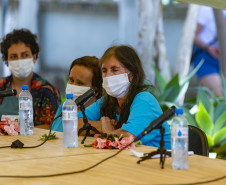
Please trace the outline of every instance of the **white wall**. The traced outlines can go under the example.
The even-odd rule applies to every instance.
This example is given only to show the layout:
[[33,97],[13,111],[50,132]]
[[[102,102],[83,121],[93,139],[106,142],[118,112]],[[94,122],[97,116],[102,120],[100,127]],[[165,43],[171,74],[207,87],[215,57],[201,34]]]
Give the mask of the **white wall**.
[[68,69],[73,60],[79,57],[87,55],[100,57],[107,48],[113,44],[117,44],[120,43],[118,36],[118,28],[117,15],[108,14],[104,14],[78,13],[67,13],[63,14],[58,12],[45,12],[41,17],[41,33],[42,59],[45,63],[45,66],[49,68],[53,67],[56,68]]

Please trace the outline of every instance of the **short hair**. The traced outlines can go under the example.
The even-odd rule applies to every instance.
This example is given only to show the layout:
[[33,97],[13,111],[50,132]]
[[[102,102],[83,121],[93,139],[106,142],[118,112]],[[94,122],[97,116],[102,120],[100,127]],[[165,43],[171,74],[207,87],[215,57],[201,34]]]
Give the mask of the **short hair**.
[[37,35],[32,33],[31,32],[30,30],[26,29],[14,29],[13,31],[9,33],[4,37],[3,38],[1,44],[0,42],[0,46],[2,55],[3,62],[4,60],[7,64],[8,56],[8,49],[14,44],[20,43],[21,42],[25,44],[25,45],[31,49],[32,55],[36,55],[37,59],[40,49],[39,45],[37,41]]
[[70,67],[69,72],[69,76],[72,69],[75,65],[83,66],[91,70],[93,74],[92,83],[92,87],[96,87],[97,89],[97,99],[99,99],[102,95],[102,73],[100,64],[100,60],[97,57],[93,56],[83,56],[85,57],[78,58],[73,61]]

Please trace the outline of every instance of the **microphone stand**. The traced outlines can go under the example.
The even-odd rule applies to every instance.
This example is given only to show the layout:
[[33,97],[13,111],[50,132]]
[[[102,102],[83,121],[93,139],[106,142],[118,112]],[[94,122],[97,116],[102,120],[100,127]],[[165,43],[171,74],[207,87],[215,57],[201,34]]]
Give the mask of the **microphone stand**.
[[139,165],[140,163],[140,162],[148,159],[152,159],[152,155],[153,156],[157,154],[160,154],[160,163],[162,170],[164,167],[165,159],[166,155],[171,156],[171,153],[166,150],[164,146],[164,137],[165,129],[161,124],[160,129],[161,138],[160,143],[160,147],[156,150],[158,151],[154,151],[150,153],[144,153],[144,157],[140,157],[142,158],[138,161],[137,162]]
[[96,127],[90,126],[92,125],[88,123],[88,120],[85,114],[85,108],[83,104],[80,105],[80,110],[82,111],[83,117],[83,123],[84,123],[82,128],[79,129],[78,134],[79,135],[80,135],[82,131],[86,130],[85,136],[84,137],[81,143],[82,144],[83,144],[86,138],[86,137],[91,135],[90,132],[91,130],[97,134],[101,133],[95,128]]

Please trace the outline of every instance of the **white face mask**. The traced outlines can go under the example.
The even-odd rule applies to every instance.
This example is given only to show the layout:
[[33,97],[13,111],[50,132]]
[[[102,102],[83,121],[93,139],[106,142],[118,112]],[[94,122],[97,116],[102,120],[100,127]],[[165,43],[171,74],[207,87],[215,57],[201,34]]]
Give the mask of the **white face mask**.
[[102,84],[104,89],[106,90],[107,94],[116,98],[121,98],[125,96],[129,89],[130,83],[128,77],[128,73],[122,73],[124,74],[115,75],[103,78],[103,84]]
[[20,79],[23,79],[29,76],[33,70],[34,63],[33,62],[33,58],[27,58],[29,59],[24,59],[20,60],[10,61],[8,62],[8,66],[12,74],[16,77]]
[[75,101],[78,97],[82,95],[91,88],[89,87],[74,85],[67,83],[66,92],[66,94],[73,94],[73,101]]

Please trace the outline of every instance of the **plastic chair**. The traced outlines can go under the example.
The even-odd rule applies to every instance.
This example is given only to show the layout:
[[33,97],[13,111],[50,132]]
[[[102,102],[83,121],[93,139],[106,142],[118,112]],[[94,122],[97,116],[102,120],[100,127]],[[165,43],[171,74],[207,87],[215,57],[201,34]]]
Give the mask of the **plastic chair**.
[[206,135],[200,128],[190,125],[189,126],[189,151],[193,151],[194,153],[194,154],[206,156],[209,156],[209,150],[208,143]]

